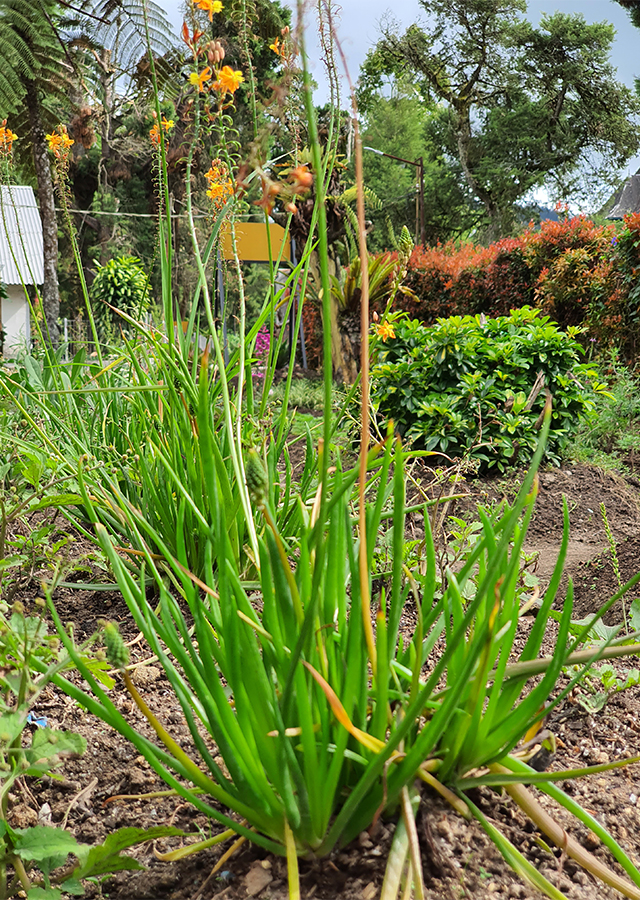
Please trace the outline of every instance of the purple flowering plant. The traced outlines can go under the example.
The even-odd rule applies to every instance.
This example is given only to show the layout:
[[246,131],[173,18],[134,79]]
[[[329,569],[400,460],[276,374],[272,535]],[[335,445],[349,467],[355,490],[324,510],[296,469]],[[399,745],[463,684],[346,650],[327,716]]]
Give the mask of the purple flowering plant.
[[270,346],[270,333],[267,327],[263,326],[256,335],[255,350],[255,354],[258,364],[253,376],[259,378],[264,378],[265,369],[269,354]]

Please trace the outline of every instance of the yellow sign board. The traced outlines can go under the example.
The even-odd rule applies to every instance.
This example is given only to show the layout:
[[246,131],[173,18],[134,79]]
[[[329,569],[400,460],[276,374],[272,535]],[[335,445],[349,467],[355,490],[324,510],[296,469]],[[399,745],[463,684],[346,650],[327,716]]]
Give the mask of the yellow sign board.
[[[276,223],[244,222],[237,222],[235,226],[236,244],[239,260],[250,262],[265,262],[278,259],[283,245],[282,259],[290,262],[291,256],[289,239],[285,240],[285,229]],[[234,258],[230,226],[225,226],[221,231],[221,251],[224,259],[229,260]]]

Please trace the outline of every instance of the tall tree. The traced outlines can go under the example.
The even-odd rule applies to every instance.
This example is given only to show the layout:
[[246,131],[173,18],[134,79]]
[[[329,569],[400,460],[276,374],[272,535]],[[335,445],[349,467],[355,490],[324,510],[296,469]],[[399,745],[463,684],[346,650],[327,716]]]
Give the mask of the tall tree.
[[640,108],[630,91],[616,81],[609,57],[614,28],[606,23],[588,25],[581,15],[556,14],[543,17],[537,29],[524,18],[525,0],[419,0],[429,19],[428,30],[413,24],[403,36],[388,30],[363,65],[360,92],[365,106],[387,76],[406,78],[412,76],[426,100],[443,105],[448,118],[444,148],[456,157],[468,186],[484,207],[490,239],[509,228],[515,204],[534,188],[552,183],[564,190],[575,189],[575,174],[591,175],[591,186],[608,170],[618,170],[639,147],[639,133],[635,118]]

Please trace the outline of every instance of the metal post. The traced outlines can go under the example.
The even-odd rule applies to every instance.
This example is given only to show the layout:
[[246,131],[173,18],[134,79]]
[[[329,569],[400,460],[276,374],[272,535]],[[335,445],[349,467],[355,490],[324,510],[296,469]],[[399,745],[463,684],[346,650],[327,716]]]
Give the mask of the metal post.
[[426,240],[425,225],[424,191],[424,164],[423,157],[419,157],[417,161],[418,166],[419,186],[418,202],[419,212],[420,245],[424,246]]
[[365,145],[363,149],[394,160],[414,166],[417,170],[418,180],[418,189],[416,209],[416,244],[419,240],[423,246],[426,240],[425,221],[424,198],[424,163],[423,156],[414,161],[403,158]]
[[[302,368],[306,371],[308,367],[307,360],[303,321],[301,315],[300,322],[300,328],[299,332],[302,363]],[[291,264],[295,268],[298,263],[296,253],[296,243],[295,238],[290,237]],[[292,305],[292,310],[293,322],[296,316],[299,298],[299,285],[296,289],[294,301]],[[290,341],[293,341],[293,331],[290,332]]]
[[225,366],[229,364],[229,357],[227,331],[227,326],[225,312],[225,292],[222,263],[222,257],[219,249],[217,253],[216,286],[217,309],[213,312],[219,312],[220,320],[222,324],[223,350]]

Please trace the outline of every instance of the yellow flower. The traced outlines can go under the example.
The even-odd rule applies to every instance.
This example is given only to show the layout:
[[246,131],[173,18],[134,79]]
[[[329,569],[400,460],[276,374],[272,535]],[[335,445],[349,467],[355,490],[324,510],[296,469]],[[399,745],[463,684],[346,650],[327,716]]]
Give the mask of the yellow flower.
[[163,114],[162,119],[162,125],[165,132],[168,133],[174,126],[174,121],[170,119],[168,120]]
[[75,143],[68,135],[66,126],[60,125],[58,128],[58,133],[52,133],[45,136],[48,144],[49,148],[56,158],[62,159],[66,159],[70,147]]
[[395,338],[395,334],[393,326],[390,322],[382,322],[384,323],[374,325],[374,329],[378,337],[382,338],[382,341],[385,342],[389,338]]
[[209,186],[206,194],[212,201],[217,210],[221,209],[234,192],[233,184],[229,176],[229,171],[227,166],[221,159],[216,159],[212,161],[210,169],[204,174]]
[[221,0],[195,0],[195,6],[200,9],[208,13],[209,21],[212,22],[213,13],[219,13],[222,11],[223,7]]
[[270,49],[275,53],[280,56],[282,51],[282,49],[280,46],[278,37],[276,37],[271,45],[269,45],[269,49]]
[[17,138],[16,134],[12,132],[10,128],[6,127],[6,119],[4,119],[0,125],[0,155],[9,155],[12,150],[12,144]]
[[234,94],[240,84],[244,81],[244,77],[240,71],[235,71],[229,66],[224,66],[217,74],[217,79],[213,86],[215,90],[224,93]]
[[212,73],[211,68],[207,66],[203,71],[199,73],[194,72],[190,74],[189,79],[190,83],[198,87],[199,92],[203,92],[205,89],[204,83],[212,78]]

